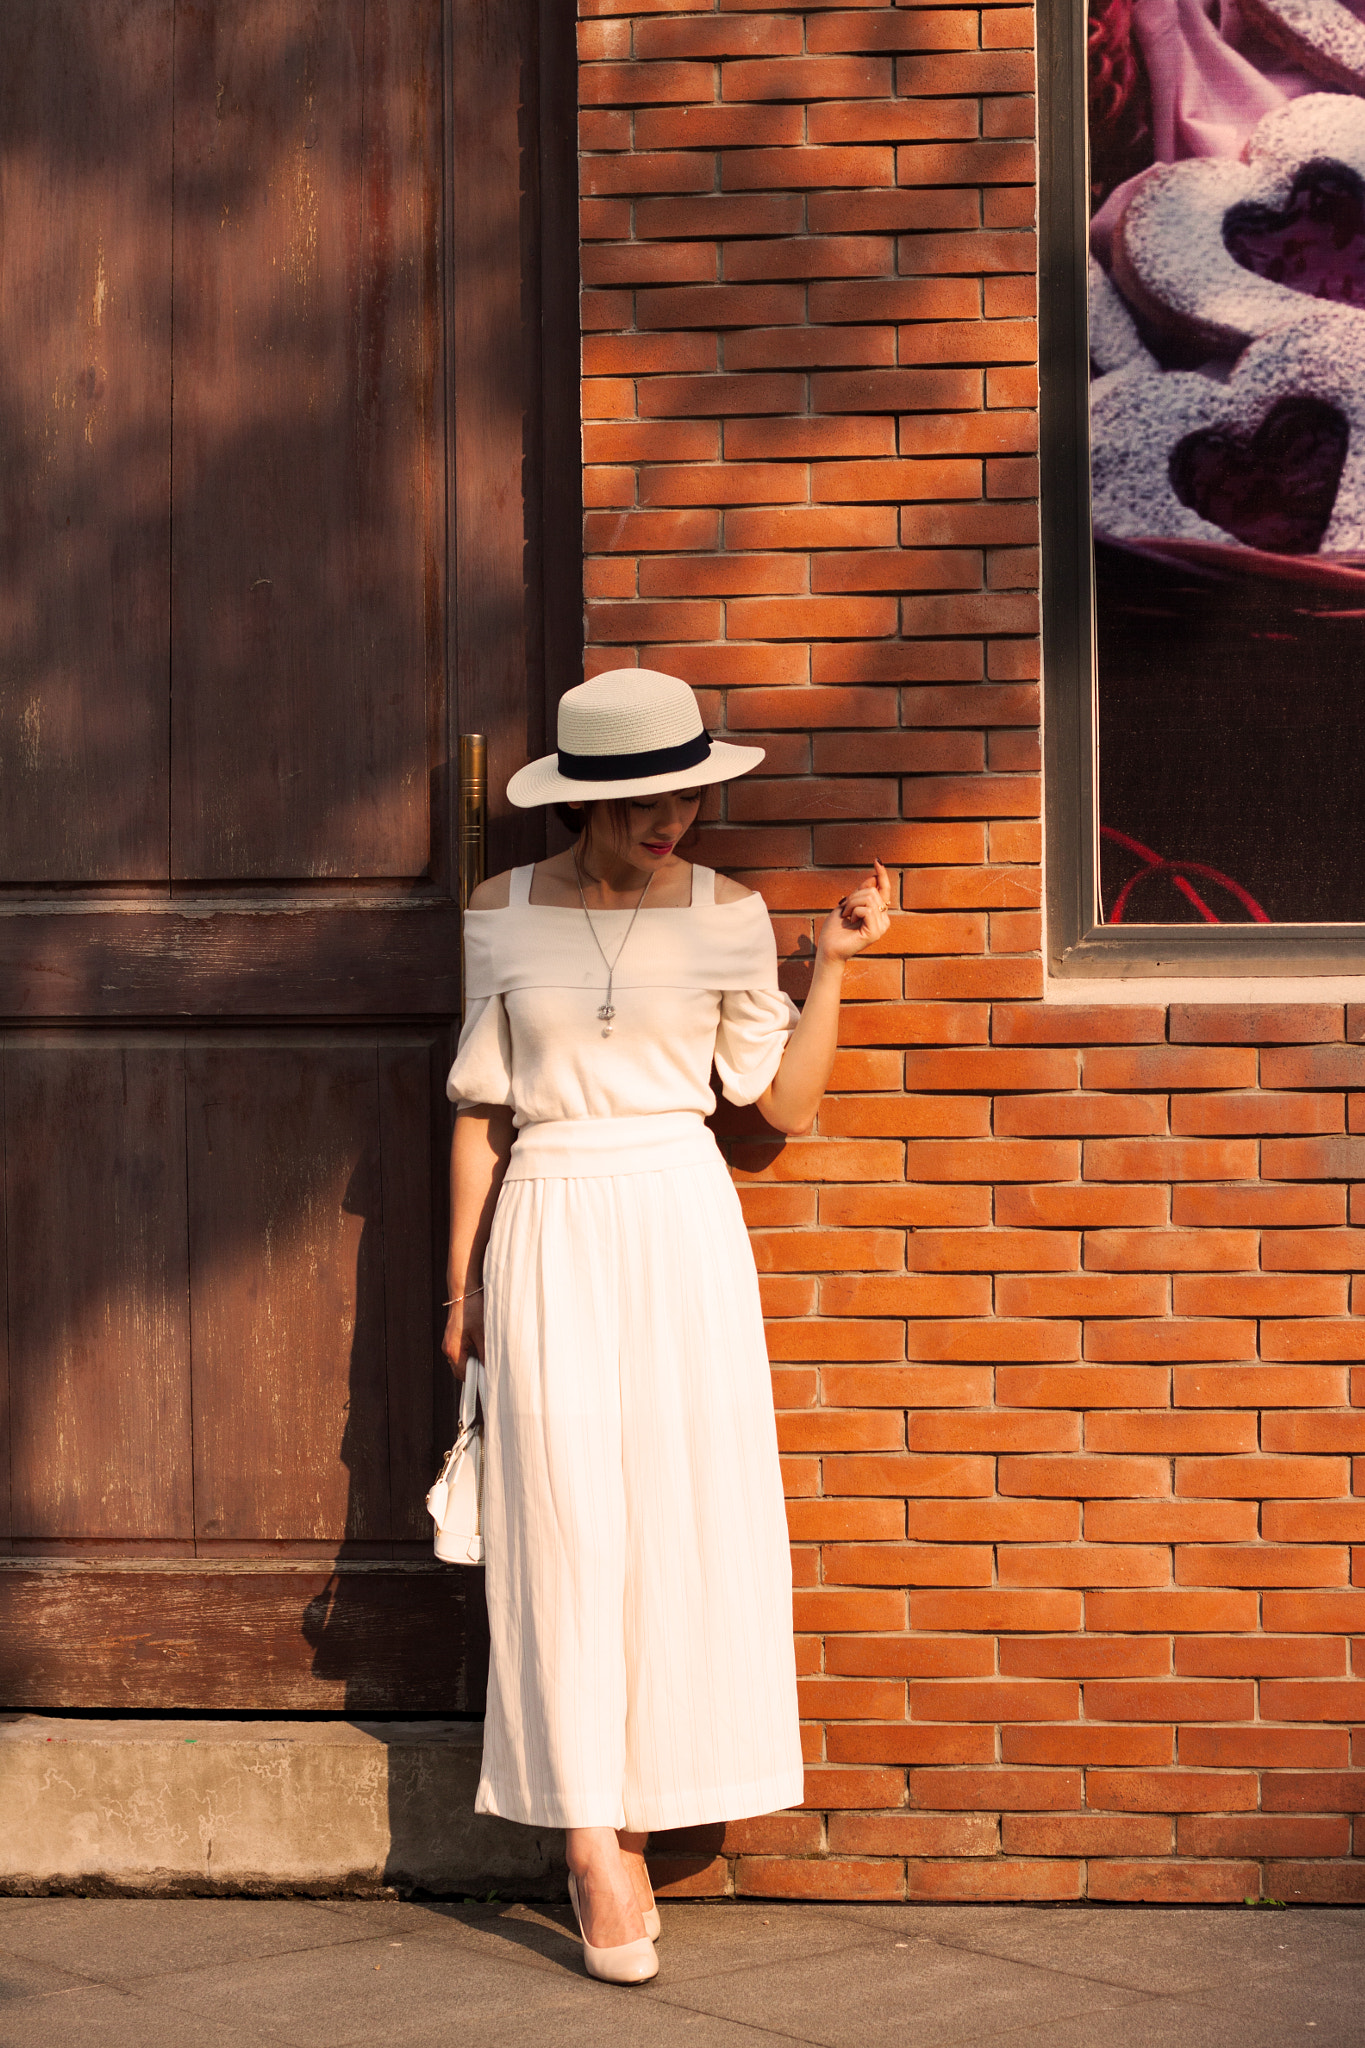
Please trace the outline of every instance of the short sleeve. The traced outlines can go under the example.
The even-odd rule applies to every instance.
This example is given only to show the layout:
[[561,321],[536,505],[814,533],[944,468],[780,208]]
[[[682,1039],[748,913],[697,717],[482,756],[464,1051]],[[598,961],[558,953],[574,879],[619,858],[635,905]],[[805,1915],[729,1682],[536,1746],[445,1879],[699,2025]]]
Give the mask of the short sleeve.
[[494,994],[470,1002],[454,1060],[446,1081],[446,1095],[459,1105],[478,1104],[507,1105],[512,1104],[512,1061],[510,1029],[502,996]]
[[741,1106],[755,1103],[774,1078],[791,1033],[799,1018],[799,1010],[779,988],[758,988],[722,992],[720,1021],[715,1045],[715,1062],[726,1100]]

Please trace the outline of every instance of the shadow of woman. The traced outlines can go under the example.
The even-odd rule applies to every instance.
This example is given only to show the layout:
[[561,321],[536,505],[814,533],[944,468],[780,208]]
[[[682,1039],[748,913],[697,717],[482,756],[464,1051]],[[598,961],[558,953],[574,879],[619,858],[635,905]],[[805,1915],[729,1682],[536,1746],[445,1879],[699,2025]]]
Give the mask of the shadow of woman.
[[[486,1687],[488,1641],[481,1572],[440,1565],[433,1555],[424,1495],[456,1424],[452,1378],[435,1356],[430,1228],[412,1233],[404,1188],[385,1187],[378,1133],[354,1166],[342,1207],[360,1219],[347,1412],[338,1454],[349,1475],[346,1521],[325,1586],[307,1602],[300,1626],[313,1651],[312,1675],[340,1693],[338,1703],[347,1715],[448,1716],[464,1719],[481,1714]],[[399,1178],[416,1181],[429,1170],[426,1156],[394,1162]]]

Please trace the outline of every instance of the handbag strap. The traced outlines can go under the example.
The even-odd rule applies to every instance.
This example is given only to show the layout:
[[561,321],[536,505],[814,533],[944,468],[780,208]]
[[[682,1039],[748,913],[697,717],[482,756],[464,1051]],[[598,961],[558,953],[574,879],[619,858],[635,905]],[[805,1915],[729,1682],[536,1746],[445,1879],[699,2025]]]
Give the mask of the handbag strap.
[[478,1378],[481,1367],[477,1358],[471,1356],[467,1360],[462,1389],[459,1416],[459,1425],[461,1434],[472,1425],[475,1419],[478,1395]]

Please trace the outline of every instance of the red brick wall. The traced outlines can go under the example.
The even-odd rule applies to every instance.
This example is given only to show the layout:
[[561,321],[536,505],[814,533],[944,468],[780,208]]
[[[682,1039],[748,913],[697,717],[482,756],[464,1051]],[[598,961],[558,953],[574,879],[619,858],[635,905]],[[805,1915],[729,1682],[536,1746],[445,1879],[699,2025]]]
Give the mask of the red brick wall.
[[1365,1007],[1200,1007],[1158,984],[1129,1008],[1041,1005],[1031,10],[1015,6],[801,6],[581,0],[583,385],[589,667],[654,662],[697,683],[717,729],[768,747],[763,771],[723,792],[708,833],[709,856],[764,891],[797,978],[817,920],[873,851],[897,868],[901,910],[888,943],[854,970],[836,1082],[812,1139],[734,1149],[767,1297],[788,1477],[810,1773],[807,1811],[657,1843],[661,1871],[689,1890],[874,1898],[1361,1899],[1365,1684],[1365,1508],[1361,1300],[1365,1187]]

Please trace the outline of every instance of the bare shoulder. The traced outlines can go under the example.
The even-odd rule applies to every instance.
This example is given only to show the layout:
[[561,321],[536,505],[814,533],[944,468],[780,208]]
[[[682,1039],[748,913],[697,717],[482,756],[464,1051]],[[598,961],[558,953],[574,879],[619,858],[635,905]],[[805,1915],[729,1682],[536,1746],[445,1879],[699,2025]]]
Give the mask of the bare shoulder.
[[479,883],[471,893],[469,907],[475,910],[492,910],[505,908],[509,905],[511,871],[504,871]]
[[750,889],[732,878],[717,871],[715,879],[715,900],[718,905],[737,902],[757,895],[756,891]]

